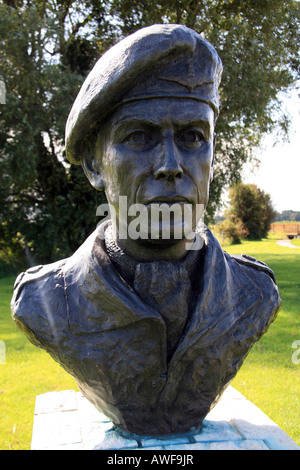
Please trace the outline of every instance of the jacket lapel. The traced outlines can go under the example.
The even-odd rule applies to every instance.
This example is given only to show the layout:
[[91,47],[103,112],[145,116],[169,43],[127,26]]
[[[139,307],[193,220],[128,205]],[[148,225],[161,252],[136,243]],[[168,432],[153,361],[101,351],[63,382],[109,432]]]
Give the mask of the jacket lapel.
[[102,224],[97,229],[86,241],[73,256],[69,258],[64,267],[65,290],[67,301],[67,311],[69,326],[74,335],[93,334],[124,327],[135,322],[147,319],[152,319],[157,322],[156,329],[160,326],[163,330],[164,337],[166,337],[165,324],[159,313],[149,306],[145,304],[135,292],[120,276],[112,264],[104,248],[104,240],[103,233],[107,224]]
[[262,302],[262,293],[256,285],[245,273],[238,263],[232,263],[229,256],[221,248],[218,242],[207,228],[199,234],[205,239],[206,251],[200,277],[202,287],[197,300],[196,306],[193,312],[185,334],[178,346],[169,365],[168,380],[164,393],[170,398],[176,391],[179,382],[186,369],[186,363],[193,360],[199,353],[203,349],[214,343],[234,325],[240,319]]

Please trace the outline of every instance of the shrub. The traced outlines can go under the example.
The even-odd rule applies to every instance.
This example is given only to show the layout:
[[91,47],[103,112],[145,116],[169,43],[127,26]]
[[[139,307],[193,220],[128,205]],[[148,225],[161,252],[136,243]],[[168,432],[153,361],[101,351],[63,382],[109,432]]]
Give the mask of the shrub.
[[248,230],[245,227],[240,219],[231,216],[226,219],[218,224],[217,225],[217,229],[221,236],[222,240],[226,239],[229,244],[237,244],[241,243],[241,239],[246,238],[248,234]]
[[271,199],[270,195],[266,193],[253,184],[248,184],[240,183],[235,186],[230,188],[229,194],[230,206],[227,211],[227,215],[229,218],[234,217],[241,221],[244,226],[248,231],[247,238],[260,240],[259,239],[267,237],[270,227],[271,222],[275,219],[276,213],[272,205]]

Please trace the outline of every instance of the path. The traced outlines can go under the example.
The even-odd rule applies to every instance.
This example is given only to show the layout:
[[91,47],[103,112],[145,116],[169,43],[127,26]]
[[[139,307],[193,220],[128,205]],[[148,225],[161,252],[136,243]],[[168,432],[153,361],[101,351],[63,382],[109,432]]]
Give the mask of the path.
[[277,243],[279,245],[285,247],[293,248],[298,249],[300,249],[300,247],[298,246],[293,245],[289,240],[278,240]]

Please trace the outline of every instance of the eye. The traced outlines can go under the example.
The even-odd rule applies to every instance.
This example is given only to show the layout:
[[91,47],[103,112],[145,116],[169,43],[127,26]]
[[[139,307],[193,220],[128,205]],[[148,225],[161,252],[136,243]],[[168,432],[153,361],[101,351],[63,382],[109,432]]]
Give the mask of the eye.
[[151,138],[146,132],[142,131],[134,131],[136,132],[132,132],[129,136],[126,137],[125,141],[131,145],[132,146],[137,147],[141,147],[145,146],[149,144],[151,140]]
[[199,131],[191,130],[187,130],[180,133],[179,138],[178,136],[179,143],[189,148],[196,148],[200,147],[201,143],[205,141],[203,134]]

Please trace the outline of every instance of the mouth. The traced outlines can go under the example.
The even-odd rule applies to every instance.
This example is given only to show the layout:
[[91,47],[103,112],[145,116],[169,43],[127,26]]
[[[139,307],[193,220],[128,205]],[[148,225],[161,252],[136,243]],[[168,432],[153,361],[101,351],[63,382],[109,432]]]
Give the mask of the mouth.
[[166,204],[171,205],[176,203],[181,204],[188,204],[186,203],[192,204],[191,200],[181,195],[167,196],[160,195],[147,201],[146,200],[146,205],[157,204]]

